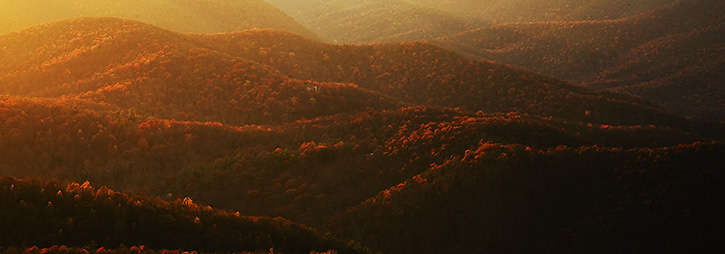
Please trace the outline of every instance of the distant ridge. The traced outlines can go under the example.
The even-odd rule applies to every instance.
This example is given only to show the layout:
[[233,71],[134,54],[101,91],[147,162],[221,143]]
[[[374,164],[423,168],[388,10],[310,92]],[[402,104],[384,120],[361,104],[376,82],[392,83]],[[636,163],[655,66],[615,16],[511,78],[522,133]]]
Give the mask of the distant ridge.
[[[24,96],[77,98],[124,108],[133,107],[146,114],[168,119],[207,121],[220,121],[234,124],[277,123],[328,114],[397,107],[399,102],[380,93],[349,84],[290,79],[269,66],[225,52],[219,52],[196,44],[182,35],[136,21],[113,18],[79,18],[51,23],[0,36],[0,44],[5,47],[4,58],[9,59],[0,63],[0,93]],[[316,91],[309,91],[308,86],[318,87]]]
[[362,45],[327,44],[282,30],[254,29],[215,34],[177,33],[134,20],[104,17],[63,20],[0,35],[0,176],[43,180],[0,179],[0,252],[38,254],[67,249],[60,254],[117,248],[117,253],[143,253],[141,244],[167,254],[198,250],[213,252],[308,253],[333,249],[342,253],[464,253],[593,253],[710,253],[721,244],[724,152],[722,136],[725,125],[681,117],[637,97],[572,85],[564,81],[493,62],[473,60],[427,42],[404,42]]
[[487,23],[474,19],[464,18],[440,9],[420,5],[403,0],[368,0],[346,1],[304,0],[268,0],[268,2],[278,7],[322,37],[325,41],[340,43],[359,43],[413,41],[433,38],[473,28]]
[[504,24],[472,30],[440,39],[437,44],[457,52],[516,66],[546,75],[599,89],[611,89],[632,94],[657,103],[679,113],[707,119],[724,120],[725,114],[721,109],[725,95],[720,88],[724,72],[722,61],[725,57],[723,42],[725,38],[725,7],[721,1],[711,0],[694,0],[690,1],[678,1],[634,16],[613,20],[525,22]]
[[209,33],[224,32],[256,28],[281,29],[315,39],[316,35],[273,6],[261,0],[237,0],[233,1],[215,0],[196,1],[192,0],[96,0],[92,1],[76,0],[3,0],[0,4],[0,34],[49,22],[78,17],[113,17],[138,20],[170,30],[180,32]]
[[[439,106],[486,112],[515,112],[535,115],[561,117],[575,121],[615,124],[661,124],[685,126],[684,120],[642,101],[625,96],[602,93],[574,86],[558,80],[492,63],[473,61],[427,43],[406,43],[357,46],[324,44],[285,32],[260,30],[211,35],[181,35],[138,22],[108,18],[86,18],[58,22],[0,36],[0,43],[4,45],[5,57],[11,60],[0,65],[0,79],[4,84],[0,92],[26,96],[80,96],[87,99],[97,90],[112,87],[116,84],[128,84],[144,90],[127,90],[134,98],[149,103],[147,109],[153,111],[183,105],[179,103],[152,105],[164,100],[152,96],[170,95],[154,89],[176,89],[190,84],[197,88],[180,90],[200,100],[220,99],[209,104],[209,109],[229,107],[228,96],[248,93],[254,100],[235,100],[241,108],[258,114],[264,111],[250,109],[248,103],[257,104],[262,109],[276,103],[261,103],[270,96],[282,100],[274,112],[284,112],[288,99],[305,105],[310,99],[301,100],[295,93],[278,93],[274,87],[289,84],[302,90],[305,82],[331,82],[361,94],[347,95],[346,104],[331,103],[339,98],[335,89],[322,89],[321,96],[331,92],[330,106],[338,105],[340,109],[386,108],[399,102],[417,105]],[[331,109],[318,105],[315,110]],[[285,82],[289,77],[298,81]],[[361,99],[353,104],[352,98]]]
[[571,21],[615,19],[631,16],[652,9],[677,0],[566,0],[548,1],[512,0],[406,0],[406,1],[442,9],[459,15],[472,16],[486,20],[495,24],[517,22],[550,21]]
[[[333,45],[316,42],[298,36],[272,31],[246,31],[232,34],[195,36],[199,43],[220,51],[237,55],[270,65],[293,78],[350,83],[397,98],[403,102],[421,105],[432,105],[487,112],[516,112],[536,115],[555,116],[585,122],[591,121],[614,124],[641,124],[647,123],[682,124],[679,118],[658,108],[647,102],[627,96],[601,92],[568,84],[562,81],[506,66],[488,62],[474,61],[434,45],[424,42],[398,43],[363,45]],[[295,57],[268,57],[287,55],[294,51]],[[266,54],[259,54],[254,48],[262,49]],[[587,111],[596,113],[587,115]]]
[[427,40],[464,31],[502,23],[544,21],[572,21],[614,19],[636,15],[676,0],[568,0],[546,1],[514,0],[362,0],[355,1],[313,0],[267,0],[318,34],[327,42],[348,43],[361,43]]

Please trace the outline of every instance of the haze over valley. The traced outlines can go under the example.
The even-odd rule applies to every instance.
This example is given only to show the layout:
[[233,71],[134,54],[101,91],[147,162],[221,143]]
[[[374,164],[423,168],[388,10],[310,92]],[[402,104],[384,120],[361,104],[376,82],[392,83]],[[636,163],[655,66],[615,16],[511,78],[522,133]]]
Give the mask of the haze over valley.
[[713,0],[598,1],[298,0],[16,1],[0,1],[0,252],[7,253],[325,253],[692,253],[711,253],[723,248],[722,219],[725,120],[723,78],[725,3]]

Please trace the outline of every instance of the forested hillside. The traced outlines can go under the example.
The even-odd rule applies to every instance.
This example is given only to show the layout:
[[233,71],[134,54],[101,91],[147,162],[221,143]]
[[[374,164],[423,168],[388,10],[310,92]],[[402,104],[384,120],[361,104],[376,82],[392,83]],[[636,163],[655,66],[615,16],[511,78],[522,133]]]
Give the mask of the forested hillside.
[[142,253],[185,251],[216,252],[440,253],[531,252],[714,252],[721,241],[722,170],[724,125],[686,118],[632,96],[576,86],[564,81],[488,61],[474,60],[425,42],[403,42],[363,45],[327,44],[283,31],[258,29],[217,34],[181,34],[136,21],[107,18],[82,18],[55,22],[0,35],[0,173],[0,221],[6,233],[0,233],[0,251],[28,253],[95,250]]
[[4,84],[0,92],[24,96],[51,97],[75,97],[126,110],[133,107],[140,114],[169,119],[205,121],[218,121],[235,124],[280,122],[336,113],[395,107],[399,104],[396,100],[375,92],[359,88],[353,84],[291,79],[282,75],[271,67],[239,57],[197,46],[180,35],[137,22],[106,18],[93,18],[64,21],[30,29],[0,37],[0,42],[6,45],[4,57],[9,60],[0,64],[0,79]]
[[65,245],[114,248],[122,244],[143,246],[130,252],[140,252],[145,246],[152,249],[191,250],[211,252],[218,251],[264,251],[272,249],[290,253],[299,253],[313,251],[338,250],[342,253],[358,253],[337,240],[324,238],[312,230],[280,218],[250,217],[197,205],[189,198],[170,202],[138,196],[130,196],[104,187],[96,189],[87,182],[64,185],[54,182],[27,181],[4,177],[0,181],[0,216],[3,226],[0,230],[0,246],[47,246],[61,243]]
[[589,252],[605,253],[620,252],[711,252],[722,248],[718,243],[724,236],[717,228],[723,224],[721,203],[723,157],[722,143],[700,143],[652,149],[601,148],[596,146],[573,148],[564,146],[543,150],[517,145],[506,145],[490,142],[482,143],[439,164],[433,163],[427,171],[381,193],[331,220],[331,228],[342,235],[358,239],[394,253],[478,252],[574,253]]
[[676,112],[708,119],[723,120],[722,110],[718,106],[723,97],[719,84],[722,79],[723,40],[725,32],[724,7],[721,1],[699,0],[695,1],[680,1],[637,15],[621,19],[611,20],[517,23],[504,24],[465,32],[441,39],[441,46],[499,62],[513,65],[598,89],[614,88],[618,91],[624,91],[658,103]]
[[501,23],[547,21],[572,21],[616,19],[635,15],[661,6],[676,0],[562,0],[542,0],[536,1],[514,0],[405,0],[410,2],[441,9],[464,16],[473,16],[497,24]]
[[[598,92],[589,89],[573,86],[558,80],[492,63],[471,60],[426,43],[403,43],[363,46],[322,44],[298,36],[270,31],[252,31],[225,35],[194,36],[193,39],[220,51],[235,54],[269,64],[291,77],[302,79],[312,79],[347,83],[352,82],[358,86],[392,96],[408,103],[462,108],[473,111],[494,112],[516,112],[548,116],[555,116],[580,121],[614,124],[647,124],[654,123],[683,124],[678,118],[644,101],[616,94]],[[620,114],[626,110],[630,114]]]
[[301,23],[308,27],[326,41],[340,43],[358,43],[412,41],[435,38],[445,35],[478,27],[488,23],[482,20],[459,17],[453,14],[438,8],[418,5],[404,0],[368,0],[356,1],[302,0],[266,0],[281,9]]
[[506,1],[494,0],[472,1],[412,0],[353,1],[306,0],[302,1],[269,0],[275,5],[322,36],[327,42],[348,43],[431,40],[437,45],[463,55],[510,65],[600,90],[610,89],[615,92],[629,94],[655,103],[677,113],[708,120],[721,121],[725,116],[720,106],[724,98],[720,87],[722,59],[723,23],[723,6],[721,1],[711,0],[681,1],[674,0],[638,1],[532,1],[526,0]]
[[[175,118],[181,113],[181,120],[210,121],[209,116],[226,123],[267,123],[282,119],[272,116],[255,116],[264,112],[286,114],[289,120],[340,112],[389,107],[399,102],[412,104],[457,107],[472,111],[495,112],[515,112],[608,124],[666,124],[686,128],[686,121],[647,103],[625,96],[600,92],[573,86],[557,80],[495,64],[470,60],[426,43],[409,43],[362,46],[329,45],[309,40],[289,33],[259,30],[216,35],[180,35],[136,22],[106,19],[78,19],[49,24],[0,37],[5,46],[5,58],[17,60],[4,64],[7,72],[0,76],[6,85],[0,91],[12,94],[43,97],[74,96],[100,103],[110,103],[124,110],[132,105],[146,114],[164,118]],[[27,39],[38,42],[31,44],[22,44]],[[317,101],[325,103],[324,107],[317,107]],[[197,104],[182,103],[193,99]]]

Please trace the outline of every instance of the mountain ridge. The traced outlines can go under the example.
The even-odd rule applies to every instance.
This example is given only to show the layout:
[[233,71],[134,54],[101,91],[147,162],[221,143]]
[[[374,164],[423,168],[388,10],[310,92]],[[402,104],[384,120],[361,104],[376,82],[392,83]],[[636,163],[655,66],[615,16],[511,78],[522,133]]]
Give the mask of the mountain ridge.
[[[262,252],[293,249],[292,253],[338,249],[375,253],[369,247],[391,253],[565,252],[596,249],[608,252],[681,252],[692,249],[706,251],[718,245],[722,197],[723,125],[678,116],[644,100],[624,94],[587,88],[494,62],[473,60],[424,41],[362,45],[325,44],[286,31],[257,29],[217,34],[180,34],[136,21],[107,18],[87,18],[63,21],[0,36],[1,58],[0,65],[0,126],[0,175],[93,184],[140,196],[143,218],[159,218],[165,225],[145,227],[149,219],[136,221],[138,239],[110,234],[108,248],[116,248],[118,242],[137,245],[168,237],[158,230],[174,224],[208,232],[182,244],[200,241],[215,245],[199,249],[224,252],[240,243]],[[51,227],[23,227],[24,236],[44,231],[40,239],[61,239],[27,251],[67,244],[72,249],[107,241],[93,238],[69,238],[67,232],[77,232],[93,218],[87,209],[97,201],[37,190],[41,185],[32,187],[25,207],[12,192],[12,182],[0,192],[0,213],[11,211],[20,219],[27,211],[47,211]],[[217,211],[203,205],[270,219],[272,230],[241,237],[235,223],[213,223]],[[171,223],[168,214],[188,214],[174,204],[191,203],[202,212]],[[313,247],[332,236],[350,242],[344,247]],[[116,229],[133,228],[134,215],[123,221]],[[169,213],[162,213],[151,203],[170,204]],[[315,236],[297,222],[309,226],[326,236]],[[123,213],[123,203],[116,213],[101,213],[110,216]],[[88,232],[115,227],[93,227]]]
[[[720,72],[718,61],[723,57],[719,38],[725,29],[723,17],[725,8],[720,1],[701,0],[697,1],[677,1],[637,15],[614,20],[517,23],[503,24],[462,33],[437,41],[443,47],[455,50],[464,54],[494,60],[598,89],[612,88],[653,101],[681,114],[694,115],[703,119],[721,120],[723,116],[715,102],[721,101],[722,93],[699,93],[701,86],[717,86],[715,82],[711,84],[686,81],[702,75],[717,81]],[[667,86],[671,88],[636,89],[628,90],[628,86],[656,85],[658,79],[674,75],[679,82],[664,82],[662,87]],[[691,97],[705,97],[702,101],[689,103]],[[686,74],[694,69],[697,74]]]
[[272,4],[285,11],[290,15],[316,32],[327,42],[342,43],[356,43],[354,44],[406,41],[417,41],[425,39],[430,39],[487,23],[482,21],[461,18],[438,8],[433,8],[401,0],[375,0],[349,1],[302,0],[298,1],[278,0],[267,0]]
[[[514,111],[538,115],[563,117],[581,121],[608,121],[612,124],[638,123],[643,124],[668,122],[686,126],[685,122],[673,115],[635,99],[574,86],[554,79],[496,64],[473,61],[427,43],[409,43],[360,46],[324,44],[287,33],[260,30],[216,35],[184,35],[166,31],[140,23],[115,19],[100,19],[87,18],[54,23],[57,27],[78,24],[82,27],[94,27],[98,21],[105,21],[106,30],[124,33],[127,26],[140,31],[140,35],[124,39],[141,40],[136,45],[132,42],[109,48],[111,56],[102,56],[100,49],[92,44],[100,38],[109,38],[101,32],[85,32],[91,36],[79,37],[77,45],[58,49],[52,48],[49,53],[29,53],[37,57],[25,57],[25,66],[0,78],[6,80],[5,92],[12,92],[13,87],[26,87],[37,82],[49,82],[59,85],[79,79],[109,76],[113,82],[100,82],[96,85],[109,86],[128,78],[132,81],[143,77],[130,72],[106,73],[106,67],[125,65],[113,62],[131,62],[124,67],[135,71],[165,54],[164,49],[177,47],[200,57],[198,61],[213,61],[228,66],[220,69],[227,69],[239,62],[237,66],[267,72],[263,75],[241,72],[222,74],[199,63],[197,67],[208,71],[202,76],[189,75],[192,67],[188,64],[179,69],[184,60],[178,57],[168,63],[173,67],[166,70],[155,63],[148,67],[156,79],[153,84],[161,84],[173,76],[205,79],[213,86],[230,82],[237,85],[227,87],[238,89],[247,75],[268,85],[273,79],[284,80],[287,76],[298,80],[296,84],[313,81],[355,84],[349,88],[373,91],[381,99],[421,105],[432,105],[463,108],[470,111],[505,112]],[[21,55],[40,50],[44,52],[48,45],[36,49],[20,47],[5,51]],[[95,53],[95,57],[90,57],[83,62],[58,61],[53,59],[77,58],[85,52]],[[17,40],[20,33],[0,37],[0,41]],[[64,41],[61,37],[41,36],[43,40]],[[84,63],[94,59],[100,63],[89,66]],[[626,108],[631,112],[627,116],[618,113]],[[57,77],[49,79],[45,69]],[[197,81],[187,80],[186,83],[199,85]],[[110,39],[111,44],[119,41]],[[39,27],[40,31],[49,27]],[[218,54],[209,58],[208,54]],[[288,98],[295,96],[287,93]],[[42,67],[47,62],[49,67]]]
[[[139,20],[172,30],[180,32],[213,33],[254,28],[263,28],[284,29],[316,39],[316,35],[273,6],[261,0],[224,1],[218,0],[201,1],[185,0],[153,0],[149,1],[127,0],[119,1],[101,0],[92,2],[76,0],[57,0],[45,1],[33,0],[27,1],[7,0],[0,4],[0,34],[10,32],[18,29],[55,21],[77,17],[113,17]],[[49,9],[46,4],[55,4]],[[28,20],[27,17],[33,17],[37,20]],[[41,12],[45,15],[34,15]]]

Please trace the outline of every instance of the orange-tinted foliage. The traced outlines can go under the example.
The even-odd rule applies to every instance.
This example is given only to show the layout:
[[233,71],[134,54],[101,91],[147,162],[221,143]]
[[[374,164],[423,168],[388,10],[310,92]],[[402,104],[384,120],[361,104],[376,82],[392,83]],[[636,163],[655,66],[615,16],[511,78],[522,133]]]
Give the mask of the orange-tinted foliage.
[[[641,252],[645,246],[662,246],[661,251],[686,250],[689,243],[676,240],[679,236],[701,239],[709,245],[712,232],[700,222],[689,220],[691,228],[672,226],[674,211],[705,212],[718,202],[708,199],[719,178],[723,155],[719,126],[679,117],[632,97],[587,89],[494,63],[473,61],[426,43],[402,43],[358,46],[317,43],[289,33],[257,30],[215,35],[181,35],[135,22],[112,19],[81,19],[49,24],[0,37],[8,62],[0,61],[0,92],[9,94],[0,98],[0,175],[93,183],[140,196],[134,197],[84,185],[66,185],[9,179],[0,200],[10,226],[1,230],[19,229],[20,234],[0,234],[9,247],[67,245],[80,248],[93,242],[114,249],[120,243],[170,249],[196,249],[212,251],[266,250],[279,245],[293,253],[348,248],[288,221],[239,216],[197,204],[209,205],[249,215],[280,216],[393,253],[446,252],[478,253],[488,251],[513,252],[580,250],[580,246],[592,246],[611,252]],[[659,233],[647,239],[630,237],[630,224],[652,229]],[[28,193],[12,192],[23,183]],[[605,237],[597,239],[587,229],[602,233]],[[649,214],[652,207],[654,216],[642,219],[636,214]],[[350,248],[362,250],[362,245],[352,242]],[[639,245],[626,241],[631,238],[643,243]]]
[[[145,245],[153,249],[178,249],[204,251],[256,251],[274,249],[294,253],[335,249],[343,252],[356,253],[343,244],[333,239],[322,237],[312,230],[281,218],[250,217],[195,204],[189,198],[169,202],[116,192],[104,187],[95,190],[87,181],[81,185],[74,183],[64,186],[56,182],[26,181],[3,177],[0,181],[0,202],[2,206],[0,220],[4,226],[0,229],[0,246],[44,246],[59,245],[82,246],[89,243],[96,244],[100,247],[113,248],[125,245]],[[131,252],[142,252],[142,247],[132,247]]]
[[725,53],[722,42],[725,34],[725,4],[716,0],[696,0],[692,1],[677,1],[648,12],[614,20],[568,21],[556,21],[504,24],[467,31],[441,39],[439,43],[445,47],[464,53],[520,67],[598,89],[613,88],[618,91],[643,97],[678,113],[718,120],[725,119],[722,110],[723,90],[716,87],[722,87]]

